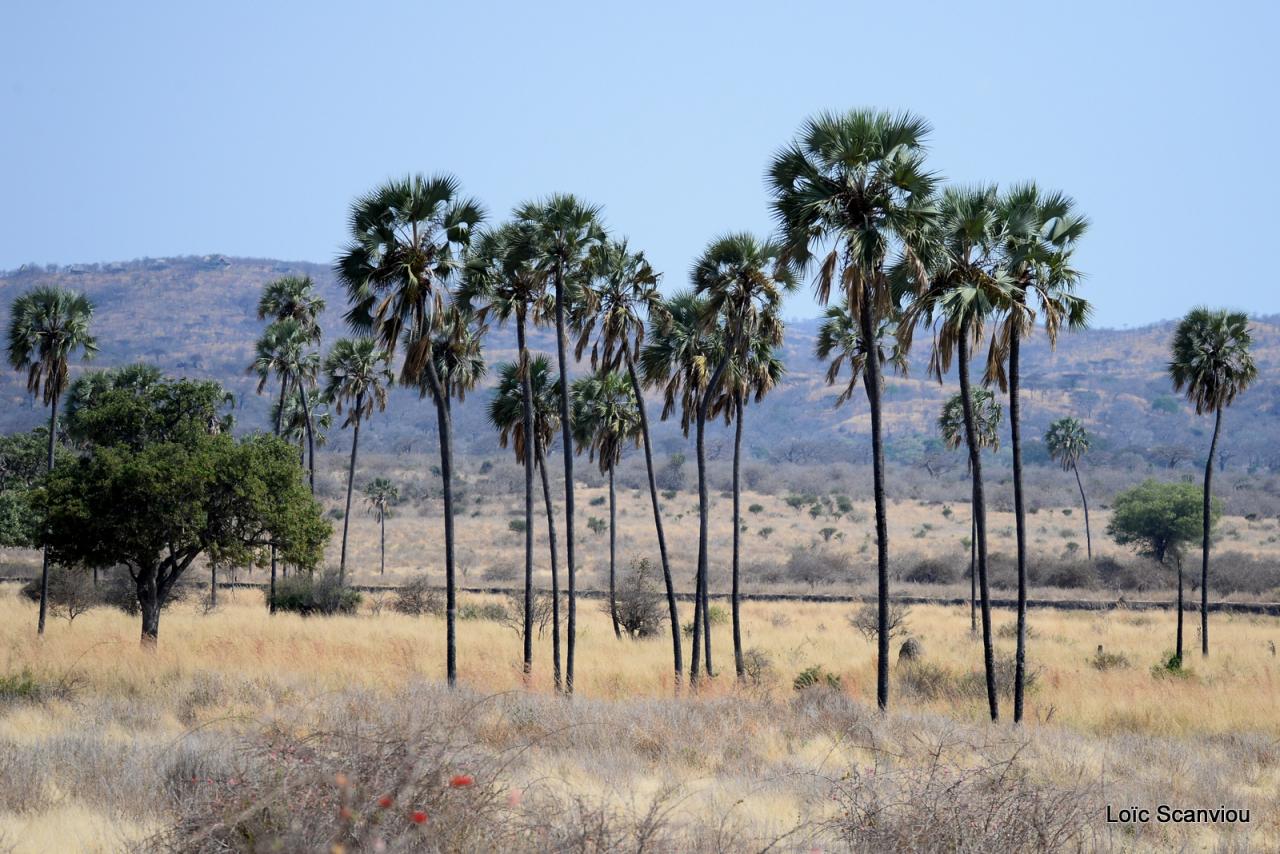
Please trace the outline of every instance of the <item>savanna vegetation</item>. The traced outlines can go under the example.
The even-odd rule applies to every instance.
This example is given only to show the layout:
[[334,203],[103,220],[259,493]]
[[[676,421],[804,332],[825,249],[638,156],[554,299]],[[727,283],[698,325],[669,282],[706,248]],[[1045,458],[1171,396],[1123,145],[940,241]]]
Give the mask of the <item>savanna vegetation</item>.
[[[140,364],[81,370],[100,346],[91,299],[49,284],[16,296],[9,312],[8,360],[49,415],[47,427],[0,438],[0,538],[41,561],[30,583],[0,600],[7,660],[0,678],[1,842],[183,850],[1063,850],[1280,845],[1277,802],[1277,709],[1276,617],[1213,610],[1224,599],[1273,599],[1280,534],[1270,511],[1226,509],[1214,491],[1229,407],[1259,379],[1249,317],[1198,307],[1175,328],[1169,347],[1168,388],[1213,422],[1200,480],[1111,476],[1090,493],[1083,476],[1099,446],[1086,411],[1055,417],[1039,442],[1038,375],[1025,364],[1023,347],[1084,331],[1091,311],[1074,258],[1090,224],[1071,197],[1033,184],[954,186],[928,163],[929,123],[912,114],[859,110],[813,116],[766,166],[776,233],[722,232],[693,260],[687,288],[661,289],[662,275],[586,199],[555,193],[494,215],[449,173],[394,178],[354,200],[334,271],[346,304],[334,308],[308,276],[263,281],[255,318],[264,325],[245,370],[272,401],[267,422],[238,419],[225,385]],[[789,382],[783,297],[808,283],[826,308],[811,352],[867,445],[854,459],[838,441],[815,449],[817,466],[763,471],[746,442],[748,420]],[[1271,818],[1243,828],[1147,828],[1118,838],[1100,817],[1101,804],[1148,796],[1168,774],[1188,801],[1247,807]],[[914,351],[946,399],[917,448],[893,436],[894,377],[905,377]],[[360,439],[411,398],[431,450],[371,457]],[[1199,658],[1184,654],[1185,556],[1199,549]],[[514,455],[458,453],[482,441],[461,414],[482,411],[487,442]],[[964,477],[907,493],[908,481],[960,463]],[[1032,607],[1044,592],[1101,608],[1062,613]],[[339,310],[349,335],[329,341],[322,317]],[[748,597],[764,591],[826,600],[763,603]],[[140,620],[142,644],[122,644],[129,620]],[[342,440],[342,465],[322,448]],[[510,327],[516,348],[493,344]]]

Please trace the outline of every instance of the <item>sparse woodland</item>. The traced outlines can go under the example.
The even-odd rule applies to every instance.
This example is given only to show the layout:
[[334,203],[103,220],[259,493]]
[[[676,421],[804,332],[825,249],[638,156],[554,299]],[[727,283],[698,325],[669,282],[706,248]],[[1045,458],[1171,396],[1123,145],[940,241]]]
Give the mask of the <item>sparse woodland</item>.
[[[765,166],[775,233],[713,232],[685,282],[656,270],[595,201],[557,193],[494,212],[448,172],[394,178],[351,201],[347,240],[324,277],[263,268],[256,306],[223,336],[242,335],[246,359],[219,349],[185,364],[94,357],[137,350],[109,340],[126,300],[95,301],[66,276],[12,275],[6,354],[44,425],[0,437],[0,539],[27,580],[0,590],[5,659],[0,666],[0,841],[182,851],[292,850],[1155,850],[1168,845],[1238,850],[1280,847],[1278,616],[1261,608],[1280,592],[1280,506],[1274,440],[1256,435],[1276,331],[1239,312],[1199,307],[1162,335],[1159,375],[1102,396],[1110,354],[1096,352],[1083,377],[1049,365],[1091,332],[1087,282],[1074,257],[1092,225],[1070,195],[1034,184],[955,186],[929,164],[929,123],[913,114],[858,110],[812,116]],[[1100,805],[1169,798],[1168,777],[1188,805],[1228,803],[1267,817],[1252,826],[1147,828],[1122,837],[1100,818]],[[811,286],[827,311],[797,339],[782,318],[785,295]],[[1054,598],[1096,610],[1041,607]]]

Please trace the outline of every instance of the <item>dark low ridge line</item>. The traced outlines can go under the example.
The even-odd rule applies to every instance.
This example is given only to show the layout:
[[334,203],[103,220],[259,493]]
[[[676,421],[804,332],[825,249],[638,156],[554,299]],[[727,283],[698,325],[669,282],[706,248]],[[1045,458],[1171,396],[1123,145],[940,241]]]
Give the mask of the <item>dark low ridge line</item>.
[[[1170,610],[1176,608],[1176,602],[1155,600],[1127,600],[1122,597],[1116,600],[1027,599],[1027,607],[1070,611],[1151,610]],[[862,596],[835,594],[799,593],[744,593],[739,596],[742,601],[765,602],[872,603],[877,600],[871,595]],[[1280,616],[1280,602],[1236,603],[1219,601],[1208,603],[1208,610],[1214,612]],[[969,597],[890,596],[893,602],[910,605],[968,606]],[[491,587],[458,587],[460,593],[488,595],[503,595],[520,591],[515,588]],[[265,582],[241,581],[231,582],[219,581],[218,589],[264,589],[269,585]],[[393,592],[403,588],[398,585],[367,585],[355,584],[350,589],[368,593]],[[607,599],[607,590],[577,590],[578,598],[593,599]],[[1015,609],[1018,601],[1013,598],[991,598],[991,607]],[[27,583],[29,578],[12,576],[0,577],[0,583]],[[1188,600],[1184,605],[1184,612],[1196,612],[1200,603]],[[709,597],[720,600],[729,600],[729,594],[711,592]],[[692,601],[693,594],[676,592],[676,597],[684,601]],[[550,594],[550,590],[536,589],[538,593]],[[191,587],[204,588],[204,584],[192,584]]]

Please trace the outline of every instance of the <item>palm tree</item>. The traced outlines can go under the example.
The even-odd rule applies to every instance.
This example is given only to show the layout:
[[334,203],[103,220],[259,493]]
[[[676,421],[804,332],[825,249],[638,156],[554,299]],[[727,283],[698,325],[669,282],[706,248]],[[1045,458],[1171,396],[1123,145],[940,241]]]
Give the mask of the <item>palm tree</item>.
[[1207,608],[1211,521],[1211,478],[1225,408],[1257,378],[1257,370],[1251,354],[1252,339],[1246,313],[1198,307],[1190,311],[1179,324],[1174,335],[1168,369],[1176,391],[1184,391],[1188,400],[1193,403],[1197,414],[1214,413],[1215,425],[1204,473],[1201,596],[1201,626],[1202,656],[1209,653]]
[[[461,196],[458,181],[448,174],[429,177],[414,175],[386,183],[353,203],[350,220],[352,241],[335,264],[340,280],[346,285],[351,305],[346,318],[354,328],[367,330],[379,341],[390,358],[403,343],[405,353],[400,382],[420,387],[425,382],[447,427],[449,393],[436,369],[434,334],[442,323],[448,291],[462,264],[462,257],[485,214],[478,202]],[[446,672],[449,686],[456,684],[456,597],[451,470],[442,469],[445,521],[446,627]],[[450,433],[446,428],[440,435],[442,458],[452,450],[445,447]]]
[[573,399],[573,431],[578,451],[587,450],[590,459],[597,460],[602,473],[607,474],[609,490],[609,610],[616,638],[621,640],[622,634],[618,619],[616,593],[616,511],[615,470],[622,457],[624,446],[629,443],[639,444],[639,423],[638,402],[628,378],[620,372],[598,373],[575,380],[571,388]]
[[[992,392],[984,388],[973,389],[972,409],[974,416],[976,438],[980,448],[999,449],[998,429],[1002,414],[1000,405]],[[962,398],[957,394],[947,400],[940,414],[937,425],[945,445],[953,451],[967,441],[964,419],[964,407]],[[976,515],[971,513],[970,569],[971,587],[971,632],[977,636],[977,568],[976,551],[977,521]]]
[[954,358],[956,363],[965,436],[969,459],[985,667],[989,710],[993,722],[999,717],[995,675],[994,640],[991,628],[985,495],[981,463],[981,444],[974,402],[978,399],[970,383],[971,350],[981,338],[986,319],[998,311],[1018,312],[1003,273],[996,268],[993,256],[996,192],[993,187],[947,188],[940,201],[938,212],[917,248],[918,263],[903,263],[894,270],[894,278],[918,295],[903,313],[898,335],[899,345],[908,350],[917,324],[934,329],[929,370],[941,383]]
[[[259,300],[257,311],[259,320],[271,318],[274,323],[289,321],[294,322],[304,345],[319,344],[322,335],[318,320],[325,307],[325,301],[318,293],[310,277],[289,276],[274,280],[265,286]],[[299,376],[298,387],[301,398],[301,408],[308,447],[309,459],[308,469],[311,492],[315,494],[315,438],[311,403],[307,398],[305,384]],[[314,369],[318,367],[318,355],[306,354],[307,363],[312,369],[310,379],[314,382]],[[280,433],[279,419],[276,433]]]
[[1026,519],[1023,483],[1020,405],[1020,349],[1022,337],[1031,331],[1036,318],[1034,309],[1038,306],[1050,345],[1056,346],[1057,333],[1064,323],[1071,330],[1085,328],[1092,307],[1072,292],[1081,275],[1070,264],[1075,245],[1088,228],[1088,220],[1074,210],[1074,201],[1059,192],[1041,196],[1034,183],[1014,186],[998,203],[996,228],[1005,272],[1010,279],[1015,309],[1006,313],[1004,321],[993,335],[985,380],[995,381],[1008,392],[1019,592],[1018,597],[1018,648],[1015,667],[1014,720],[1019,723],[1022,717],[1025,675],[1026,578]]
[[[333,417],[322,395],[308,399],[309,407],[303,403],[303,391],[295,386],[286,399],[282,410],[278,401],[272,404],[270,419],[272,423],[281,423],[281,437],[291,444],[297,444],[300,452],[300,466],[307,468],[308,420],[314,429],[310,435],[311,443],[316,447],[324,447],[327,443],[326,431],[332,427]],[[312,373],[319,375],[318,354],[310,354],[318,364]]]
[[579,303],[583,309],[573,324],[581,331],[575,354],[580,358],[590,343],[592,369],[598,371],[626,371],[636,400],[653,516],[666,593],[672,640],[674,687],[678,693],[683,679],[683,662],[678,608],[658,493],[648,421],[641,381],[636,365],[646,333],[646,319],[657,326],[665,321],[664,304],[658,289],[659,274],[654,271],[642,252],[632,252],[624,241],[611,241],[596,248],[592,256],[592,278]]
[[[802,269],[817,263],[816,292],[821,303],[828,302],[834,288],[842,291],[843,306],[857,322],[862,342],[875,341],[882,322],[893,313],[893,293],[885,266],[895,249],[907,252],[931,216],[935,179],[924,167],[923,145],[930,126],[917,116],[856,109],[844,114],[823,113],[806,122],[795,141],[776,155],[769,174],[774,208],[789,259]],[[886,710],[889,699],[889,549],[882,432],[882,364],[879,358],[863,359],[864,386],[870,410],[877,545],[878,625],[877,703]],[[816,256],[825,245],[829,249],[821,261]]]
[[[502,325],[514,318],[517,335],[518,359],[517,369],[521,372],[521,394],[524,402],[517,411],[526,419],[524,430],[532,433],[533,404],[532,389],[526,375],[529,353],[527,342],[527,323],[540,322],[550,315],[554,305],[547,300],[546,275],[537,267],[531,228],[528,224],[510,223],[497,229],[482,232],[474,242],[457,298],[482,321],[492,313]],[[532,672],[534,604],[533,575],[534,534],[533,521],[535,450],[532,442],[523,445],[522,463],[525,477],[525,580],[523,636],[524,672],[527,679]]]
[[287,410],[286,399],[291,391],[299,396],[311,461],[309,480],[311,491],[315,491],[314,453],[315,447],[314,427],[307,387],[314,385],[319,366],[319,356],[306,349],[311,342],[311,338],[304,325],[296,319],[288,318],[270,323],[257,344],[254,360],[248,368],[248,372],[259,374],[257,392],[261,395],[273,374],[280,378],[280,396],[274,409],[276,435],[284,435],[284,418]]
[[[555,521],[545,457],[559,424],[559,383],[546,356],[539,354],[530,358],[528,372],[521,373],[518,363],[501,363],[498,367],[499,382],[489,405],[488,414],[490,422],[499,432],[500,446],[505,447],[511,442],[517,459],[524,463],[530,451],[540,474],[547,520],[552,582],[552,610],[553,680],[558,693],[562,688],[560,629],[560,592]],[[525,418],[524,389],[526,378],[533,403],[533,418]],[[531,443],[525,441],[530,423],[535,441]]]
[[[649,327],[647,342],[639,356],[645,384],[662,389],[664,402],[661,418],[665,420],[679,410],[681,431],[687,437],[691,426],[696,422],[702,395],[707,387],[712,365],[720,365],[725,348],[723,330],[720,326],[708,327],[707,320],[714,317],[708,309],[708,300],[688,291],[677,294],[662,305],[662,324]],[[699,643],[703,622],[703,592],[700,575],[695,578],[694,639],[690,672],[691,684],[696,684],[700,675],[702,648]]]
[[348,537],[360,426],[373,412],[375,408],[379,411],[385,410],[389,388],[394,380],[389,364],[389,354],[379,348],[378,343],[370,338],[349,339],[343,338],[335,342],[324,362],[326,385],[323,393],[326,400],[332,401],[339,416],[346,408],[347,416],[342,426],[354,428],[346,494],[339,572],[339,583],[345,580]]
[[[70,359],[78,349],[85,360],[90,359],[97,351],[96,339],[89,332],[94,306],[86,296],[51,286],[39,286],[17,297],[11,305],[8,341],[8,357],[13,370],[27,371],[27,390],[50,408],[48,439],[48,470],[53,469],[56,443],[58,401],[68,384]],[[42,560],[41,591],[38,615],[38,634],[43,636],[47,614],[48,584],[48,555],[46,550]]]
[[731,611],[736,675],[740,682],[747,676],[741,637],[740,599],[741,479],[741,456],[746,406],[753,397],[757,403],[779,383],[785,370],[781,361],[775,354],[775,344],[758,336],[748,342],[746,350],[733,360],[727,371],[726,391],[713,407],[712,415],[722,415],[733,421],[735,427],[732,472],[733,520],[731,576]]
[[1092,560],[1090,519],[1087,499],[1078,468],[1079,459],[1090,449],[1090,437],[1082,424],[1077,418],[1065,417],[1051,423],[1044,436],[1044,441],[1051,458],[1059,463],[1064,471],[1073,471],[1082,501],[1088,559]]
[[593,249],[605,241],[606,235],[600,220],[600,208],[583,203],[571,195],[556,195],[544,200],[525,204],[516,210],[516,219],[531,228],[539,265],[554,285],[557,362],[559,373],[562,444],[564,448],[566,552],[568,610],[564,691],[572,696],[574,689],[576,633],[576,572],[574,526],[575,521],[572,443],[567,355],[567,319],[572,309],[570,303],[572,292],[584,285],[589,275],[589,258]]
[[795,289],[796,281],[791,268],[782,258],[782,245],[772,241],[761,241],[746,233],[731,233],[713,240],[695,264],[691,277],[695,294],[706,299],[703,326],[724,328],[725,346],[704,388],[700,390],[696,418],[696,446],[699,477],[699,529],[698,592],[701,602],[701,621],[696,609],[693,634],[696,645],[700,627],[705,631],[707,675],[712,676],[708,565],[709,497],[706,474],[705,425],[710,408],[720,391],[720,383],[731,362],[744,359],[755,341],[771,347],[781,344],[784,330],[779,311],[783,295]]
[[390,512],[390,508],[399,498],[398,488],[388,478],[378,477],[366,484],[364,492],[369,511],[374,516],[380,527],[380,576],[385,574],[386,540],[385,535],[385,521]]

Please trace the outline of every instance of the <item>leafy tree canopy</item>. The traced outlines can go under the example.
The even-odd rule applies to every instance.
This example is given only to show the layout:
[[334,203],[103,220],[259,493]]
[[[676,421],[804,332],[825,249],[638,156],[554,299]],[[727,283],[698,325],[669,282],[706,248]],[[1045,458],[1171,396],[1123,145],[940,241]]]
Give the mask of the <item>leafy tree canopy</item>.
[[287,562],[306,569],[318,565],[330,530],[304,483],[295,450],[277,437],[256,435],[237,441],[223,430],[230,423],[220,412],[227,398],[216,383],[150,376],[145,382],[111,387],[81,399],[75,426],[88,451],[81,457],[60,463],[31,497],[42,522],[40,540],[54,561],[70,565],[97,566],[125,565],[136,584],[143,613],[143,639],[157,636],[159,611],[173,586],[199,555],[232,565],[264,561],[266,547],[274,542]]
[[[1168,555],[1179,559],[1184,545],[1200,536],[1203,522],[1203,492],[1199,486],[1188,483],[1171,483],[1148,480],[1119,494],[1113,502],[1113,515],[1107,531],[1120,544],[1137,546],[1139,551],[1163,563]],[[1215,500],[1211,510],[1211,526],[1221,516],[1221,503]]]

